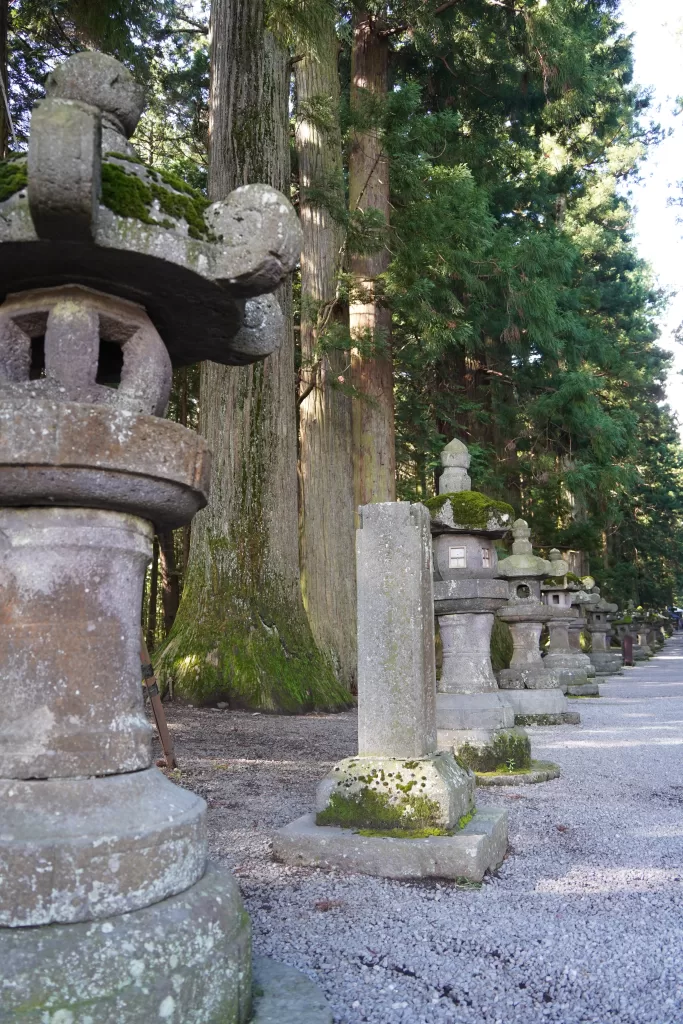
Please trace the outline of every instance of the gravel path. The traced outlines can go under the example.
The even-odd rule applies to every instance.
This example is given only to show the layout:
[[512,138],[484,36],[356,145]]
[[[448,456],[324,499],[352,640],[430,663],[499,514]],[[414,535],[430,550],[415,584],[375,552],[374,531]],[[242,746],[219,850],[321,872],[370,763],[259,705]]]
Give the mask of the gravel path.
[[563,778],[542,785],[478,792],[478,803],[509,807],[511,852],[498,874],[479,888],[460,888],[447,884],[410,884],[282,867],[270,861],[269,838],[273,829],[310,809],[315,786],[332,762],[355,752],[355,717],[352,713],[294,719],[207,709],[171,709],[170,717],[182,766],[180,781],[209,800],[212,855],[234,867],[253,921],[255,950],[301,968],[324,988],[338,1024],[542,1024],[679,1024],[683,1019],[683,637],[679,633],[656,658],[601,686],[603,699],[571,702],[583,714],[581,727],[531,728],[534,757],[559,762]]

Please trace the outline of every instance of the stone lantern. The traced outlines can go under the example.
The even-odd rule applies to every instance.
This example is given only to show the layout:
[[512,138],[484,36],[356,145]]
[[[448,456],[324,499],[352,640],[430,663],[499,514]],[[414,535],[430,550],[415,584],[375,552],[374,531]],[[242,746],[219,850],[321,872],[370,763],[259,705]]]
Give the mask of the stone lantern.
[[589,658],[570,644],[569,631],[576,618],[571,604],[576,595],[562,570],[567,563],[563,561],[559,549],[552,549],[550,553],[551,573],[540,588],[544,602],[554,612],[560,612],[548,620],[549,642],[548,650],[544,660],[544,667],[557,673],[561,688],[571,696],[596,696],[600,693],[597,684],[589,680],[587,669],[592,668],[591,676],[595,673]]
[[[152,763],[150,728],[143,709],[139,649],[142,589],[155,529],[185,525],[207,501],[210,453],[200,435],[162,418],[169,397],[172,367],[207,359],[242,365],[264,357],[277,346],[282,315],[271,293],[295,265],[301,248],[298,221],[286,198],[267,186],[248,186],[211,205],[138,160],[128,142],[144,106],[141,91],[123,65],[99,53],[78,53],[54,71],[46,83],[47,98],[34,109],[28,155],[2,164],[7,187],[0,208],[0,703],[0,1016],[8,1024],[137,1024],[147,1021],[241,1024],[251,1019],[251,929],[235,881],[225,868],[207,865],[206,804],[198,796],[171,783]],[[303,1002],[322,1005],[309,990]],[[313,1020],[330,1020],[324,1009]]]
[[587,629],[586,607],[592,600],[592,596],[586,591],[594,586],[594,582],[591,577],[584,577],[579,584],[574,584],[571,602],[576,614],[569,626],[569,644],[578,663],[583,664],[588,679],[595,679],[595,669],[588,655],[582,650],[581,641],[582,633]]
[[607,602],[601,598],[599,588],[594,587],[592,594],[598,597],[598,602],[587,605],[588,624],[587,628],[591,636],[592,649],[590,657],[598,676],[607,676],[620,673],[622,669],[623,661],[620,650],[612,650],[610,642],[611,630],[610,614],[618,611],[618,605]]
[[498,577],[498,559],[494,541],[508,534],[514,513],[512,507],[472,491],[469,474],[470,455],[465,445],[455,438],[444,449],[441,456],[443,471],[439,484],[440,496],[427,503],[432,513],[435,612],[438,620],[443,654],[441,677],[437,685],[436,710],[439,748],[454,751],[462,762],[479,772],[490,772],[507,765],[527,770],[531,760],[529,739],[523,730],[514,727],[514,711],[502,697],[492,668],[490,654],[491,634],[496,610],[506,604],[508,593],[507,583]]
[[498,564],[498,573],[508,581],[509,600],[497,613],[500,619],[508,624],[513,638],[513,654],[510,667],[499,672],[499,686],[506,691],[505,695],[515,712],[515,719],[518,724],[578,724],[580,716],[569,711],[558,673],[544,664],[539,645],[543,624],[550,620],[563,618],[569,620],[574,617],[571,608],[560,606],[553,608],[541,601],[541,581],[552,574],[565,575],[568,570],[567,563],[557,559],[552,567],[549,561],[534,555],[527,523],[521,519],[514,522],[512,554]]

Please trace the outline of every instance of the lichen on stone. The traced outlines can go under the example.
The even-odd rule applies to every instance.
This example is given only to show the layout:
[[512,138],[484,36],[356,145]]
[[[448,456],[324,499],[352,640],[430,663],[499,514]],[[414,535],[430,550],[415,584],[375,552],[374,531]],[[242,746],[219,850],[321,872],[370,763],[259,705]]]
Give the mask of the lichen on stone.
[[14,157],[0,162],[0,202],[3,202],[15,194],[26,188],[28,184],[28,179],[27,166],[25,158],[18,158]]
[[490,498],[476,491],[464,491],[456,493],[441,494],[425,501],[425,506],[429,509],[432,519],[436,517],[446,503],[450,503],[454,522],[459,526],[469,527],[475,529],[486,529],[492,521],[500,527],[511,525],[515,515],[514,508],[505,502]]

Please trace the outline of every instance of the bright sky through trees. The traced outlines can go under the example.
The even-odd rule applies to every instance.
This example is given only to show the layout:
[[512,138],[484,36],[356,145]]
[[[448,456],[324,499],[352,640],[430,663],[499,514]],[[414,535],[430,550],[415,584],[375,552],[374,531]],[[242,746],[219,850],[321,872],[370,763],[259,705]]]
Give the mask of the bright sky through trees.
[[680,0],[623,0],[623,19],[628,30],[634,33],[635,72],[638,83],[653,89],[656,116],[664,127],[673,129],[673,134],[652,151],[644,168],[642,183],[633,189],[633,198],[637,208],[636,221],[640,254],[653,265],[661,286],[679,292],[671,303],[663,329],[661,344],[675,352],[675,363],[670,380],[669,395],[671,405],[683,423],[683,346],[675,342],[674,333],[683,320],[683,224],[677,223],[677,215],[683,212],[667,205],[668,199],[678,193],[677,182],[683,179],[683,114],[678,113],[677,97],[683,96],[683,11]]

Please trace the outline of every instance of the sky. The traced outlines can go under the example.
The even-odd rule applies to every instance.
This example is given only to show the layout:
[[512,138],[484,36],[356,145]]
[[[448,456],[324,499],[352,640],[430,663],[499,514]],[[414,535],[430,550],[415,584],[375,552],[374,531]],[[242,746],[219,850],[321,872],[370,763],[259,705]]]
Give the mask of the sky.
[[683,96],[683,0],[622,0],[622,19],[628,31],[634,34],[635,73],[638,84],[653,90],[655,118],[663,127],[673,129],[673,134],[652,151],[642,170],[642,182],[633,188],[632,195],[636,208],[636,231],[639,252],[653,267],[661,286],[677,292],[662,323],[661,345],[674,353],[674,366],[669,378],[668,400],[683,426],[683,345],[676,343],[673,336],[675,330],[683,321],[683,224],[677,223],[677,216],[683,216],[683,209],[667,206],[667,199],[677,193],[676,183],[683,180],[683,114],[675,116],[677,96]]

